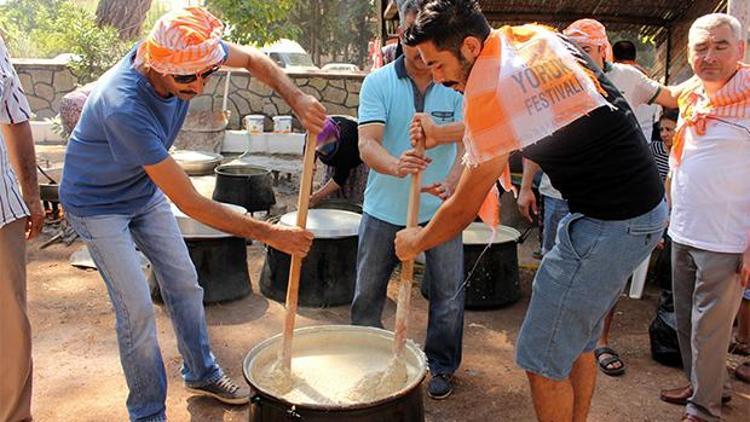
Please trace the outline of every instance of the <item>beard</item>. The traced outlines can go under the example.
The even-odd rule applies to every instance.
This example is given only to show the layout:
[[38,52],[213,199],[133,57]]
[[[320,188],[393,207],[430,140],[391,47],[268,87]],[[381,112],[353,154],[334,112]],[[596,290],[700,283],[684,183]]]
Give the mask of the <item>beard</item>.
[[447,87],[452,88],[460,84],[465,86],[473,66],[473,63],[468,59],[459,51],[457,55],[459,63],[459,74],[457,80],[448,80],[443,82],[443,85]]

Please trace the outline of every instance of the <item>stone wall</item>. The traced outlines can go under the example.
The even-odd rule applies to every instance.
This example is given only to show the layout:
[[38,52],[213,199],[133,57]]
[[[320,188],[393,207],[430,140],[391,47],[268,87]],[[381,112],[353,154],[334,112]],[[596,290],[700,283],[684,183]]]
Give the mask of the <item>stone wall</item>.
[[[67,93],[76,88],[77,80],[67,67],[65,60],[29,59],[14,59],[14,65],[37,120],[54,117],[58,113],[60,99]],[[305,92],[318,98],[328,110],[329,114],[344,114],[356,116],[359,99],[359,93],[364,74],[359,74],[312,71],[310,72],[289,72],[288,76]],[[230,128],[240,128],[241,118],[248,114],[262,114],[268,117],[267,124],[270,130],[272,116],[291,114],[289,106],[269,88],[244,70],[231,72],[227,107],[231,111]],[[203,94],[191,101],[190,111],[221,110],[227,72],[221,71],[210,79]]]
[[[326,108],[329,114],[342,114],[357,116],[360,89],[364,75],[359,74],[313,71],[309,72],[289,72],[288,75],[302,91],[319,99]],[[261,114],[266,116],[266,129],[271,130],[271,117],[278,115],[288,115],[292,114],[289,106],[270,88],[244,70],[231,71],[227,107],[231,112],[229,128],[240,128],[241,117],[250,114]],[[222,71],[207,84],[203,94],[192,100],[190,110],[195,111],[213,110],[218,111],[222,109],[226,78],[226,73]]]
[[59,112],[59,103],[63,96],[77,87],[77,79],[68,68],[66,60],[44,59],[13,59],[13,63],[36,119],[41,120],[54,117]]

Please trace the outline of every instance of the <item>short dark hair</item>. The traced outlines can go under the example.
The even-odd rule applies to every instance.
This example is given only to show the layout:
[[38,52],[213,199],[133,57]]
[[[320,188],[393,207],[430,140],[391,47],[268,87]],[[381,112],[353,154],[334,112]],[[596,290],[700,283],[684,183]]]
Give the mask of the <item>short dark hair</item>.
[[478,0],[427,0],[422,2],[420,11],[414,23],[405,33],[404,41],[407,46],[414,46],[429,41],[433,42],[438,50],[449,50],[457,53],[466,36],[474,36],[483,41],[490,35],[491,27],[482,12]]
[[666,119],[671,120],[676,122],[678,119],[678,110],[676,109],[667,108],[665,109],[664,109],[660,118],[660,120],[662,119]]
[[636,58],[636,48],[634,43],[628,40],[620,40],[613,44],[613,53],[615,61],[628,60],[634,61]]

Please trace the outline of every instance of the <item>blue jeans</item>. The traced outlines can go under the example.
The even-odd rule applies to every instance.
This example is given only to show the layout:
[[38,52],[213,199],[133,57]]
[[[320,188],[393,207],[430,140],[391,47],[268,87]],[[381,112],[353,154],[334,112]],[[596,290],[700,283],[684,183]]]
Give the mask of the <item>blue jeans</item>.
[[[462,351],[463,319],[465,298],[464,289],[457,293],[463,278],[463,248],[461,234],[452,239],[426,252],[426,269],[425,280],[429,280],[430,302],[425,350],[432,375],[453,374],[460,364]],[[375,218],[364,213],[359,228],[357,268],[357,281],[351,311],[352,324],[366,326],[383,327],[381,318],[387,294],[387,287],[391,274],[399,261],[395,253],[394,242],[396,233],[403,228]]]
[[618,299],[634,269],[649,255],[658,242],[667,223],[668,213],[665,202],[661,202],[658,206],[643,215],[626,220],[611,221],[590,218],[580,213],[568,214],[559,224],[556,245],[544,256],[532,286],[532,297],[518,337],[516,359],[519,366],[527,371],[555,380],[562,380],[568,377],[575,361],[582,353],[590,352],[594,349],[602,327],[603,319]]
[[542,195],[544,203],[544,207],[543,224],[544,228],[543,233],[543,240],[541,250],[542,255],[543,255],[550,251],[554,246],[556,242],[556,235],[559,223],[569,212],[567,201],[564,199],[558,199],[550,196]]
[[195,269],[170,207],[162,195],[158,194],[142,209],[130,215],[101,215],[85,217],[66,214],[71,225],[84,241],[105,282],[116,316],[116,328],[121,360],[129,391],[127,405],[130,421],[165,421],[166,374],[157,339],[154,311],[145,277],[136,250],[136,246],[146,255],[158,277],[162,296],[172,322],[183,363],[182,375],[186,384],[192,387],[199,387],[219,379],[223,375],[210,349],[202,299],[204,290],[199,286]]

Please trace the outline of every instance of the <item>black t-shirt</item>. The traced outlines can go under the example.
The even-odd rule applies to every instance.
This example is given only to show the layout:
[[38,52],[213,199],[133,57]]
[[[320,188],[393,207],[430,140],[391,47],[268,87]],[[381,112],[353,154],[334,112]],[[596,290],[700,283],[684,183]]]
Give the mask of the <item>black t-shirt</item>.
[[325,164],[334,168],[333,180],[340,186],[344,186],[350,174],[351,170],[363,163],[362,162],[359,154],[358,143],[358,125],[356,119],[346,116],[332,116],[332,118],[339,128],[340,136],[334,153],[329,156],[318,155],[318,158]]
[[554,187],[559,190],[568,202],[571,212],[580,212],[589,217],[607,220],[621,220],[636,217],[653,209],[664,197],[664,190],[655,164],[636,118],[625,99],[590,58],[571,42],[566,40],[574,55],[587,67],[595,73],[602,87],[608,94],[606,99],[617,108],[601,107],[538,142],[523,149],[524,156],[538,163],[550,179]]

